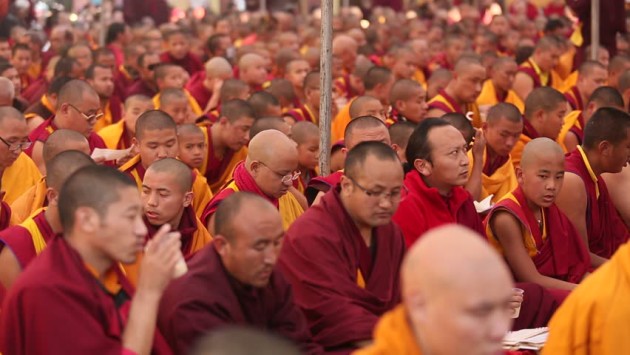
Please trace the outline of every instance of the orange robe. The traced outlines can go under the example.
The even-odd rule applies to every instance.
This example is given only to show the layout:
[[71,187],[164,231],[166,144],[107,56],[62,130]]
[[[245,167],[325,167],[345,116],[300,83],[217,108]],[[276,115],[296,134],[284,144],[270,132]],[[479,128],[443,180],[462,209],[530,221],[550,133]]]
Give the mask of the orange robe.
[[3,199],[6,203],[10,205],[19,197],[29,189],[38,183],[42,177],[36,165],[25,153],[21,153],[13,164],[7,168],[5,170],[1,178],[1,187],[6,193]]
[[[484,150],[483,163],[484,165],[482,177],[482,189],[480,199],[483,199],[492,194],[494,195],[491,200],[494,203],[498,202],[502,197],[516,188],[518,184],[516,178],[515,170],[510,156],[504,157],[497,157],[492,165],[487,158],[487,149]],[[469,174],[472,170],[474,165],[474,160],[472,156],[472,151],[469,151],[468,156],[470,162],[469,167]]]
[[226,183],[232,179],[233,172],[239,162],[244,160],[247,156],[247,147],[243,147],[238,151],[227,150],[221,159],[215,158],[212,140],[211,126],[202,126],[201,128],[204,135],[204,139],[208,150],[201,167],[200,171],[206,178],[212,192],[217,194]]
[[350,113],[350,106],[354,100],[354,98],[348,102],[347,105],[342,108],[337,114],[331,124],[331,142],[336,142],[340,140],[344,139],[345,131],[347,126],[351,120]]
[[316,117],[313,111],[305,104],[291,110],[290,110],[283,114],[283,116],[288,116],[294,119],[296,122],[305,121],[315,123],[313,124],[318,125],[319,121],[319,117]]
[[21,223],[34,213],[36,211],[47,206],[47,198],[46,200],[47,186],[46,181],[44,177],[42,177],[37,184],[33,186],[25,192],[11,204],[12,218],[15,223]]
[[506,96],[502,97],[498,94],[494,85],[490,79],[487,79],[484,83],[480,94],[476,102],[478,107],[489,106],[493,106],[501,102],[510,103],[516,106],[522,114],[524,111],[524,103],[513,90],[509,90]]
[[[200,116],[204,113],[202,109],[199,105],[194,97],[185,89],[184,88],[184,92],[187,98],[190,107],[195,116],[196,117]],[[160,109],[160,92],[153,97],[152,101],[154,105],[155,109]]]
[[366,347],[353,352],[352,355],[388,355],[392,354],[401,355],[421,355],[415,336],[408,321],[407,314],[404,306],[401,304],[392,310],[384,314],[376,325],[372,344]]
[[568,132],[572,132],[577,138],[579,144],[581,144],[583,139],[583,130],[585,125],[584,118],[581,110],[576,110],[568,113],[565,117],[563,126],[557,140],[559,144],[563,147],[565,153],[569,153],[564,143],[566,136]]
[[103,128],[96,133],[103,139],[108,149],[126,149],[131,147],[131,142],[128,136],[127,131],[124,120],[121,120],[118,122]]
[[444,90],[440,90],[438,94],[428,102],[429,106],[429,110],[436,109],[443,111],[446,113],[460,113],[466,115],[471,120],[474,127],[481,128],[482,124],[482,120],[480,114],[479,109],[476,103],[465,104],[463,107],[456,102],[454,98],[447,94]]

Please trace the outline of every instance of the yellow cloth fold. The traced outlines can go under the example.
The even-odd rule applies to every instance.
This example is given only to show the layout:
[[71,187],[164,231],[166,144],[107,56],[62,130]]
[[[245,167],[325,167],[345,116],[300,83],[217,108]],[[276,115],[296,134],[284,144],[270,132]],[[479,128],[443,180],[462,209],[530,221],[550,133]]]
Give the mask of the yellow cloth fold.
[[341,109],[339,111],[331,124],[331,145],[342,139],[344,139],[345,130],[351,119],[349,110],[351,105],[354,100],[354,98],[349,102]]
[[[32,239],[34,248],[37,256],[45,249],[47,244],[44,237],[36,223],[33,218],[35,212],[32,216],[23,221],[20,225],[28,231]],[[41,208],[36,211],[36,213],[41,212]]]
[[569,131],[569,130],[575,126],[582,129],[581,125],[578,119],[582,111],[578,110],[575,110],[570,112],[565,116],[563,125],[557,139],[557,141],[563,149],[565,153],[568,153],[567,149],[564,142]]
[[30,188],[13,202],[10,207],[12,212],[12,224],[16,223],[17,224],[21,223],[31,216],[40,209],[44,207],[45,199],[46,201],[47,185],[44,176],[38,182],[38,183]]
[[[518,184],[516,177],[514,166],[510,158],[490,176],[482,173],[482,186],[480,200],[481,200],[492,194],[494,195],[491,200],[494,203],[498,202],[501,198],[516,188]],[[469,175],[472,170],[475,163],[472,155],[472,151],[468,151],[469,163]],[[487,157],[487,149],[484,152],[482,165],[485,164]]]
[[25,153],[21,153],[13,164],[9,167],[5,169],[1,179],[1,189],[6,192],[3,201],[10,205],[18,198],[28,190],[39,182],[42,176],[34,162]]
[[375,327],[374,334],[373,343],[367,347],[355,351],[351,355],[422,355],[418,346],[414,335],[407,319],[406,311],[403,305],[400,305],[383,315]]
[[[491,80],[489,79],[484,82],[484,83],[480,94],[476,102],[479,107],[486,106],[493,106],[499,103],[497,96],[495,87]],[[521,113],[524,113],[524,103],[513,90],[509,90],[503,102],[510,103],[514,105],[518,108]]]
[[[207,181],[208,184],[212,193],[218,193],[232,178],[234,170],[238,164],[238,163],[246,159],[248,153],[248,149],[245,145],[239,151],[235,152],[226,168],[221,174],[220,178],[214,182]],[[207,147],[209,147],[206,155],[200,168],[200,172],[206,172],[209,163],[210,155],[213,154],[211,143],[209,138],[210,127],[202,127],[202,131],[204,135],[204,140]]]
[[[123,137],[125,125],[124,127],[124,120],[120,120],[119,122],[112,124],[101,129],[96,133],[104,140],[105,144],[108,149],[118,149],[118,145]],[[130,147],[122,147],[125,149]]]

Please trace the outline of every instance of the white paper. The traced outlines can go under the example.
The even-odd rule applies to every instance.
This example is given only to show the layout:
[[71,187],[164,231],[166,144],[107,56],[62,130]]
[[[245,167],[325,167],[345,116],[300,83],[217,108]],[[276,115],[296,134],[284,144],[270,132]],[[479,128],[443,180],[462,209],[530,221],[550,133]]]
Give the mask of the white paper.
[[122,158],[128,156],[132,148],[121,150],[105,149],[95,148],[92,153],[91,158],[95,160],[104,158],[107,161],[114,161]]
[[492,208],[492,204],[491,200],[494,196],[495,195],[491,194],[481,201],[477,202],[478,201],[474,201],[474,205],[476,209],[477,213],[483,213],[488,211]]
[[503,344],[505,348],[512,348],[523,349],[538,350],[542,348],[546,342],[548,337],[548,327],[541,327],[543,328],[523,329],[518,331],[510,332],[504,337]]

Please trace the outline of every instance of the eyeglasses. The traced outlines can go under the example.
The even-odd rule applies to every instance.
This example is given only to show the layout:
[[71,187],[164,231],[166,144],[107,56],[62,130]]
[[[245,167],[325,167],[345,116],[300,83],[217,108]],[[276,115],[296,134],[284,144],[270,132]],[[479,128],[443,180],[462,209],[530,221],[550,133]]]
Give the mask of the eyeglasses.
[[68,105],[82,115],[85,119],[87,121],[91,123],[95,122],[102,117],[103,117],[104,114],[102,112],[96,113],[89,115],[86,114],[73,105],[69,103],[68,104]]
[[367,196],[376,200],[381,200],[385,198],[391,201],[398,201],[402,198],[403,191],[406,191],[406,188],[403,184],[401,189],[389,192],[383,191],[378,192],[370,190],[364,187],[359,184],[352,178],[346,175],[350,181],[362,191]]
[[281,181],[283,184],[287,184],[291,183],[296,180],[300,176],[301,172],[299,171],[295,171],[288,174],[285,174],[279,173],[273,170],[268,166],[264,163],[259,161],[260,164],[264,166],[272,172],[278,176],[281,177]]
[[2,141],[8,148],[8,150],[12,152],[23,151],[27,149],[31,146],[32,142],[28,141],[14,142],[8,142],[4,139],[0,137],[0,141]]

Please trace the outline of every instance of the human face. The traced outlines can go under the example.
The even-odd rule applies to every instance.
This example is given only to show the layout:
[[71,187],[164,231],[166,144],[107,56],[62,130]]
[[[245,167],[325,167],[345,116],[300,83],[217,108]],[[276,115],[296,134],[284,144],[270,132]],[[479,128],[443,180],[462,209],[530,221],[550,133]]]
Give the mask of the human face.
[[377,118],[385,122],[386,118],[386,113],[384,108],[380,101],[376,100],[370,100],[365,102],[362,108],[357,117],[366,116],[372,116]]
[[167,73],[163,78],[159,79],[157,83],[160,89],[161,90],[169,88],[173,88],[182,89],[185,83],[185,79],[182,72],[180,68],[174,67],[170,67],[172,68],[167,69]]
[[94,124],[102,117],[99,96],[88,92],[84,92],[81,101],[76,103],[62,103],[60,107],[61,114],[59,128],[70,129],[81,133],[88,138],[93,131]]
[[391,223],[391,219],[399,204],[403,187],[403,180],[404,176],[401,164],[398,160],[381,160],[370,154],[361,167],[357,167],[355,177],[343,176],[341,182],[341,194],[343,203],[351,217],[360,228],[373,228]]
[[568,106],[565,102],[561,102],[551,111],[547,112],[543,112],[543,120],[544,124],[542,125],[543,129],[539,132],[541,136],[549,138],[553,140],[557,139],[560,132],[564,123],[564,118],[566,115],[568,110]]
[[266,60],[262,57],[254,60],[251,66],[243,70],[241,74],[241,80],[242,80],[251,85],[262,85],[267,79],[267,75]]
[[250,169],[257,186],[268,196],[274,198],[280,198],[288,192],[289,187],[293,186],[293,181],[298,178],[299,174],[298,170],[298,157],[297,148],[285,149],[275,152],[274,159],[267,162],[257,161],[251,162]]
[[518,67],[515,62],[508,62],[510,63],[505,63],[492,72],[492,81],[494,85],[505,92],[507,92],[512,89],[513,84],[514,80]]
[[113,74],[112,70],[100,67],[94,67],[94,75],[93,79],[88,79],[88,83],[93,87],[100,97],[106,99],[112,96],[114,89],[114,85]]
[[500,156],[508,156],[516,143],[520,138],[523,128],[523,122],[512,122],[505,118],[501,118],[491,124],[485,124],[483,128],[487,147],[491,148],[494,152]]
[[115,56],[111,53],[101,53],[96,59],[95,57],[95,62],[100,65],[105,66],[111,68],[112,71],[116,70],[116,61]]
[[453,65],[454,65],[464,52],[466,49],[466,42],[463,40],[455,40],[450,43],[450,44],[446,49],[446,57],[449,62]]
[[215,32],[219,34],[223,34],[227,36],[231,35],[231,30],[232,30],[230,22],[227,20],[219,20],[216,24],[215,28]]
[[319,136],[308,137],[305,142],[297,145],[299,160],[299,166],[303,168],[314,170],[317,166],[319,161]]
[[559,48],[552,48],[544,51],[540,51],[536,57],[536,62],[540,69],[546,72],[550,71],[558,64],[560,56],[563,51]]
[[207,152],[207,146],[205,142],[203,134],[178,134],[179,150],[179,158],[190,167],[196,169],[200,168]]
[[142,165],[146,168],[150,166],[154,162],[166,158],[175,158],[178,153],[177,137],[174,129],[159,129],[155,130],[147,130],[143,132],[141,140],[134,139],[134,143],[138,147]]
[[188,54],[190,47],[189,41],[185,37],[183,34],[174,34],[169,37],[166,43],[167,52],[176,59],[182,59]]
[[0,137],[3,141],[0,144],[0,168],[4,169],[12,165],[22,152],[22,149],[16,149],[14,145],[24,142],[29,142],[28,137],[28,128],[26,123],[20,120],[7,118],[0,125]]
[[99,219],[100,224],[97,232],[93,234],[93,241],[96,247],[111,260],[124,263],[132,263],[136,260],[137,254],[143,250],[147,229],[142,219],[142,204],[136,187],[124,187],[115,192],[119,200],[110,204],[106,211],[101,212]]
[[173,100],[167,104],[160,107],[161,110],[169,114],[173,119],[178,126],[185,123],[190,123],[192,116],[191,110],[187,100],[184,98],[181,99]]
[[460,74],[455,73],[455,95],[464,102],[469,103],[474,103],[481,92],[483,82],[486,77],[486,73],[485,68],[481,65],[471,65],[468,71]]
[[626,129],[626,139],[616,145],[610,145],[607,151],[606,168],[606,172],[613,173],[620,173],[630,160],[630,129]]
[[73,48],[70,52],[73,59],[77,62],[80,67],[83,72],[88,69],[92,63],[93,59],[92,57],[92,53],[88,47],[84,46],[79,46]]
[[155,172],[150,169],[145,174],[142,186],[141,198],[143,206],[143,211],[145,216],[151,225],[155,226],[159,226],[169,223],[172,229],[177,229],[179,225],[184,208],[190,205],[192,198],[192,192],[182,190],[172,173]]
[[285,76],[285,78],[291,82],[294,88],[301,90],[303,89],[303,85],[304,79],[310,70],[310,67],[307,61],[301,60],[297,60],[291,62],[287,69]]
[[159,30],[155,29],[156,30],[151,30],[147,32],[144,38],[144,41],[147,48],[147,51],[153,53],[157,53],[161,52],[162,48],[162,38],[161,33]]
[[318,87],[306,89],[305,92],[306,100],[310,107],[314,108],[315,110],[319,110],[320,104],[320,92],[319,85],[316,86]]
[[392,67],[392,72],[397,79],[407,79],[411,78],[417,69],[416,64],[416,59],[412,52],[408,51],[404,51],[400,56],[396,58],[393,66]]
[[149,55],[145,55],[143,59],[143,66],[139,68],[139,72],[141,79],[147,82],[153,82],[154,72],[151,68],[154,65],[160,62],[159,56],[156,54],[151,54]]
[[578,83],[580,90],[585,97],[589,98],[596,89],[602,86],[606,85],[608,77],[608,71],[602,68],[596,67],[587,75],[582,76],[578,79]]
[[226,118],[221,118],[220,123],[224,127],[222,140],[229,148],[235,151],[239,150],[249,142],[249,132],[254,122],[254,118],[247,117],[243,117],[233,122],[229,122]]
[[20,49],[13,55],[11,59],[11,63],[17,71],[21,74],[26,74],[28,71],[32,63],[32,55],[30,50]]
[[11,57],[11,48],[8,41],[0,41],[0,58],[3,58],[9,61]]
[[126,129],[133,135],[135,135],[135,127],[138,117],[143,113],[150,110],[154,109],[153,102],[149,101],[132,100],[125,109],[123,117],[125,124]]
[[281,250],[284,233],[279,213],[268,209],[258,210],[253,206],[242,206],[240,212],[233,220],[233,235],[230,241],[224,241],[216,244],[224,266],[231,276],[244,284],[262,288],[268,284]]
[[509,28],[509,26],[508,22],[506,18],[502,16],[497,16],[495,17],[494,17],[490,25],[490,31],[491,31],[498,36],[501,37],[506,34]]
[[428,135],[428,140],[431,147],[430,161],[424,161],[424,164],[414,163],[419,172],[423,175],[429,185],[438,189],[441,194],[446,195],[450,192],[453,187],[465,185],[468,179],[468,168],[469,162],[467,154],[467,144],[461,133],[455,128],[451,126],[443,126],[432,129]]
[[427,113],[428,109],[428,105],[426,99],[426,94],[425,90],[421,87],[417,87],[411,90],[413,91],[411,97],[407,100],[399,102],[398,107],[399,111],[409,120],[414,123],[418,123],[424,119]]
[[21,92],[22,87],[21,86],[21,80],[18,71],[14,68],[9,68],[2,72],[2,76],[8,79],[13,83],[16,94],[17,93]]
[[535,206],[544,207],[548,207],[553,204],[558,194],[562,187],[565,169],[565,160],[562,154],[547,153],[545,154],[538,154],[534,160],[524,167],[517,168],[517,179],[527,199],[532,202]]

